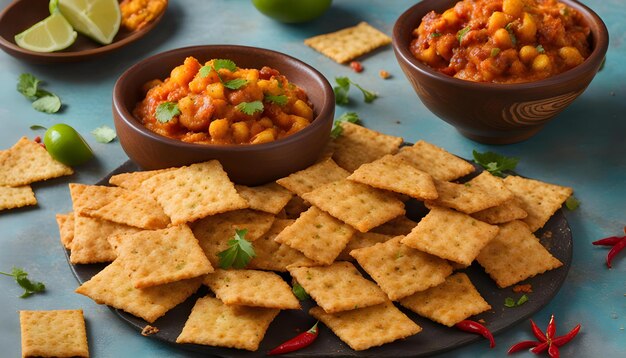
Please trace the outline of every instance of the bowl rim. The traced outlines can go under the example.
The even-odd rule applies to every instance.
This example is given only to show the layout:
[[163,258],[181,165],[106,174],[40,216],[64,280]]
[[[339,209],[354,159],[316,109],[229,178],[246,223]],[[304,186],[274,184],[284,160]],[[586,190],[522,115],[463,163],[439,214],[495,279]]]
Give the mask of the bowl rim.
[[[556,75],[541,80],[517,83],[507,83],[477,82],[460,79],[446,75],[434,70],[429,66],[416,59],[409,49],[409,44],[400,43],[400,39],[407,35],[401,32],[401,27],[408,25],[409,18],[415,17],[416,9],[424,7],[427,9],[412,26],[411,30],[419,25],[420,20],[428,11],[432,10],[432,4],[441,3],[446,0],[422,0],[409,8],[399,16],[394,25],[392,36],[392,45],[397,57],[418,72],[434,80],[440,81],[452,86],[468,89],[479,90],[515,91],[536,89],[540,87],[548,87],[576,80],[581,74],[596,70],[605,58],[609,41],[609,33],[603,20],[590,8],[576,0],[557,0],[578,10],[590,27],[593,38],[593,50],[583,63],[571,69]],[[447,0],[453,4],[462,0]],[[593,31],[597,28],[597,34]]]
[[[212,44],[210,45],[197,45],[178,48],[159,53],[146,58],[130,67],[119,77],[114,86],[112,100],[114,110],[121,119],[133,130],[144,136],[163,144],[196,151],[203,150],[221,152],[248,152],[274,149],[291,144],[312,133],[319,127],[323,127],[327,121],[333,121],[334,106],[335,102],[334,93],[330,84],[323,74],[308,64],[292,56],[273,50],[258,47],[224,44]],[[190,56],[199,51],[208,48],[213,48],[217,50],[226,50],[252,53],[251,51],[259,52],[284,59],[291,66],[295,65],[305,68],[309,73],[308,75],[313,77],[321,84],[324,97],[321,109],[319,109],[310,125],[295,133],[271,142],[258,144],[208,144],[190,143],[160,135],[148,129],[136,118],[132,114],[123,103],[123,93],[127,88],[126,83],[131,74],[141,69],[144,65],[156,61],[165,56]],[[308,92],[312,89],[303,89]],[[325,121],[320,119],[329,118]]]

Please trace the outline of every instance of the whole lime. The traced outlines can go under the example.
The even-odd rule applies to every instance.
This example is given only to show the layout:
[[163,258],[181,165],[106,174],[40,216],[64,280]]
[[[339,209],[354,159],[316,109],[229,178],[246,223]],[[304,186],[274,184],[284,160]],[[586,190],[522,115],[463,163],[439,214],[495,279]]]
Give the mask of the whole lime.
[[93,157],[93,152],[87,143],[79,133],[72,127],[66,124],[58,123],[47,129],[43,140],[47,150],[54,159],[69,166],[73,166],[81,164],[87,161]]
[[252,0],[252,2],[259,11],[265,15],[279,21],[287,23],[296,23],[309,21],[321,16],[330,6],[333,0]]

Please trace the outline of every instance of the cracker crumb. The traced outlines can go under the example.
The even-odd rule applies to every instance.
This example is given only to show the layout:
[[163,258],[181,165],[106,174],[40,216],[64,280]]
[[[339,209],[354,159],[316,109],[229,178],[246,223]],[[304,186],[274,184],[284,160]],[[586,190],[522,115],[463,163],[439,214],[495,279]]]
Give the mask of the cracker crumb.
[[391,76],[389,72],[385,70],[380,70],[379,72],[379,76],[383,79],[387,79]]
[[553,234],[552,231],[547,231],[542,234],[542,238],[547,239],[548,239],[552,238]]
[[155,334],[159,332],[159,329],[156,327],[149,325],[147,325],[142,329],[141,334],[143,336],[149,336]]
[[487,322],[483,319],[479,319],[478,322],[482,324],[485,324]]
[[533,292],[531,284],[524,284],[520,285],[516,285],[512,288],[513,292],[518,293],[524,292],[525,293],[531,293]]

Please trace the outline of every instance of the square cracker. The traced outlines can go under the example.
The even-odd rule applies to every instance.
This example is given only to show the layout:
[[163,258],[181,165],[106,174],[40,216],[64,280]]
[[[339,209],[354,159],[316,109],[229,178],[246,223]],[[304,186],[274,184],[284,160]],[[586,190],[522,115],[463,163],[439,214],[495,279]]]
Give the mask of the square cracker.
[[335,32],[316,36],[306,39],[304,43],[321,53],[339,63],[344,63],[369,52],[377,48],[391,43],[391,39],[385,34],[365,22],[360,22],[358,25],[340,30]]
[[350,251],[362,248],[372,246],[378,243],[382,243],[387,241],[398,235],[388,235],[371,232],[362,233],[360,232],[355,232],[355,233],[342,252],[337,256],[336,261],[352,261],[356,260],[350,255]]
[[376,244],[372,246],[354,250],[350,253],[364,270],[372,277],[391,300],[396,300],[440,284],[452,273],[452,268],[445,260],[402,244],[402,235],[382,243]]
[[485,245],[498,234],[498,227],[477,220],[468,215],[445,208],[434,207],[402,241],[403,244],[439,257],[465,265],[470,265]]
[[89,185],[74,183],[70,183],[69,188],[73,206],[73,210],[76,215],[90,216],[90,212],[101,208],[106,205],[112,202],[116,199],[124,195],[127,191],[122,188],[94,185]]
[[391,155],[387,155],[370,163],[366,163],[362,165],[351,174],[347,179],[369,185],[376,188],[388,190],[407,195],[420,200],[432,200],[439,196],[431,175],[416,168],[406,163],[400,158]]
[[219,260],[218,253],[225,250],[229,247],[228,241],[232,239],[236,230],[248,229],[245,239],[249,241],[255,241],[261,237],[270,230],[274,221],[274,216],[268,213],[247,209],[242,209],[207,217],[196,221],[191,227],[195,237],[198,239],[200,245],[213,267],[219,267]]
[[196,277],[215,271],[195,237],[187,225],[181,225],[159,230],[148,230],[126,235],[120,235],[110,239],[111,244],[115,247],[118,254],[117,260],[122,262],[135,288],[145,288]]
[[421,140],[409,147],[404,147],[395,155],[405,160],[410,164],[418,169],[431,174],[433,178],[443,181],[451,181],[471,173],[475,170],[474,166],[466,161],[452,154],[441,148],[427,142]]
[[108,238],[115,235],[138,232],[140,229],[124,225],[103,220],[75,215],[74,239],[72,239],[71,248],[70,260],[72,264],[87,264],[113,261],[117,256],[115,251],[108,241]]
[[292,224],[294,220],[276,219],[267,233],[259,239],[254,241],[253,245],[256,255],[249,263],[248,268],[252,269],[269,270],[286,272],[288,266],[292,265],[297,266],[313,266],[317,264],[314,261],[308,258],[302,253],[284,244],[279,243],[275,241],[276,236],[287,227]]
[[471,215],[477,219],[493,225],[506,223],[515,220],[525,219],[528,215],[526,211],[522,209],[518,199],[514,196],[512,199],[497,206],[482,210]]
[[525,223],[520,221],[513,221],[500,226],[500,232],[480,253],[477,258],[478,262],[497,284],[501,288],[510,286],[541,273],[560,267],[562,263],[550,254],[533,234]]
[[75,292],[89,297],[99,304],[104,304],[124,311],[144,319],[149,323],[152,323],[168,311],[184,301],[195,292],[202,285],[202,278],[196,278],[143,289],[138,289],[133,286],[121,261],[116,260],[77,288]]
[[195,164],[155,175],[141,183],[141,190],[152,194],[163,208],[165,213],[170,217],[173,225],[194,221],[207,216],[248,207],[248,203],[238,194],[221,165],[217,160]]
[[140,188],[142,182],[150,178],[155,175],[169,171],[177,169],[175,168],[166,168],[168,169],[163,169],[147,171],[142,171],[118,174],[113,176],[109,179],[109,183],[116,186],[130,190],[136,190]]
[[278,214],[285,206],[289,202],[293,195],[290,191],[275,183],[269,183],[264,185],[254,187],[250,187],[241,185],[235,185],[237,192],[249,203],[249,208],[273,214]]
[[71,243],[74,237],[74,231],[75,223],[74,214],[75,213],[71,212],[66,214],[56,214],[56,219],[59,229],[60,236],[60,240],[66,249],[71,249]]
[[165,213],[158,203],[152,198],[133,191],[126,191],[107,204],[97,209],[85,209],[84,213],[92,217],[119,223],[135,227],[154,230],[166,228],[170,222],[170,218]]
[[371,306],[383,303],[387,301],[387,295],[373,282],[364,278],[352,263],[346,262],[336,262],[329,266],[307,267],[290,267],[289,272],[305,290],[326,313],[333,313]]
[[331,264],[349,242],[355,231],[353,228],[346,224],[315,207],[312,207],[305,212],[291,225],[287,227],[276,236],[275,241],[289,246],[301,252],[307,257],[322,264]]
[[381,133],[350,122],[341,122],[340,124],[343,130],[341,135],[333,141],[334,152],[333,158],[339,166],[351,172],[353,172],[363,164],[371,162],[388,154],[395,154],[403,141],[402,137],[397,137]]
[[16,187],[0,186],[0,210],[16,208],[37,204],[37,200],[31,187],[27,185]]
[[272,272],[240,269],[234,270],[228,270],[218,269],[213,273],[208,274],[204,279],[204,284],[210,287],[217,297],[227,305],[235,305],[259,307],[285,309],[300,309],[300,303],[293,293],[290,286],[278,275]]
[[35,182],[73,174],[73,169],[53,159],[47,151],[39,144],[24,137],[22,137],[14,146],[9,149],[0,152],[0,186],[10,186],[14,187],[21,186]]
[[82,309],[76,310],[25,311],[19,311],[20,317],[20,324],[22,348],[22,357],[89,357],[89,352],[87,339],[85,322]]
[[353,349],[358,351],[392,342],[418,333],[423,329],[415,323],[391,303],[388,301],[378,305],[347,311],[340,312],[332,314],[327,313],[320,307],[313,307],[309,312],[312,316],[321,321],[333,331],[339,338]]
[[283,210],[284,218],[289,219],[297,219],[300,215],[311,207],[311,205],[307,203],[301,198],[298,196],[293,196],[284,208]]
[[331,159],[327,159],[327,160],[317,163],[305,169],[292,174],[287,177],[279,179],[275,182],[299,196],[309,192],[322,185],[347,178],[351,174],[344,169],[340,167]]
[[573,192],[572,188],[543,182],[536,180],[524,178],[517,176],[509,176],[504,179],[505,186],[519,199],[520,207],[529,214],[523,221],[528,224],[529,228],[533,232],[543,227],[549,219],[562,205]]
[[468,276],[464,273],[457,273],[448,277],[445,282],[437,286],[421,292],[416,293],[400,300],[400,304],[418,314],[441,324],[451,327],[457,323],[479,313],[489,310],[491,307],[483,298],[473,285]]
[[229,306],[224,304],[218,299],[207,296],[198,299],[176,342],[181,343],[187,343],[243,349],[251,351],[256,351],[270,324],[280,311],[279,309],[255,307],[235,306]]
[[404,205],[394,194],[359,183],[347,180],[342,180],[327,184],[303,195],[303,199],[307,201],[360,231],[365,232],[394,218],[405,214]]
[[406,216],[399,216],[379,226],[372,229],[372,232],[388,235],[397,236],[402,235],[406,235],[411,232],[414,227],[417,226],[417,222],[407,218]]
[[438,199],[427,201],[427,205],[446,207],[452,208],[467,214],[471,214],[483,210],[500,205],[513,198],[513,194],[504,185],[502,180],[485,171],[473,179],[463,184],[452,183],[443,181],[435,181],[436,190],[439,194]]

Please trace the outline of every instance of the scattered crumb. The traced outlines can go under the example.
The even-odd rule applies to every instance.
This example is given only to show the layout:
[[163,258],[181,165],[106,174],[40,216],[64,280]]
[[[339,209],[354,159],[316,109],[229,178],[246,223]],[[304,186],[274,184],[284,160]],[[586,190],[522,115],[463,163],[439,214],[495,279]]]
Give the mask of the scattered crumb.
[[355,72],[359,73],[363,71],[363,67],[361,63],[357,61],[352,61],[350,64],[350,66],[354,72]]
[[147,336],[158,333],[159,331],[160,330],[156,327],[150,325],[146,325],[142,330],[141,333],[143,336]]
[[397,124],[401,124],[401,121],[400,120],[396,120],[395,123]]
[[611,319],[618,319],[619,317],[617,313],[613,312],[612,312],[610,316]]
[[531,293],[533,292],[531,284],[523,284],[519,285],[516,285],[512,288],[513,292],[518,293],[524,292],[525,293]]
[[553,238],[552,237],[553,233],[551,232],[553,231],[547,231],[543,233],[542,238],[547,239]]
[[387,79],[391,76],[389,72],[385,70],[380,70],[379,72],[379,76],[383,79]]
[[479,319],[478,322],[482,324],[485,324],[487,322],[483,319]]

